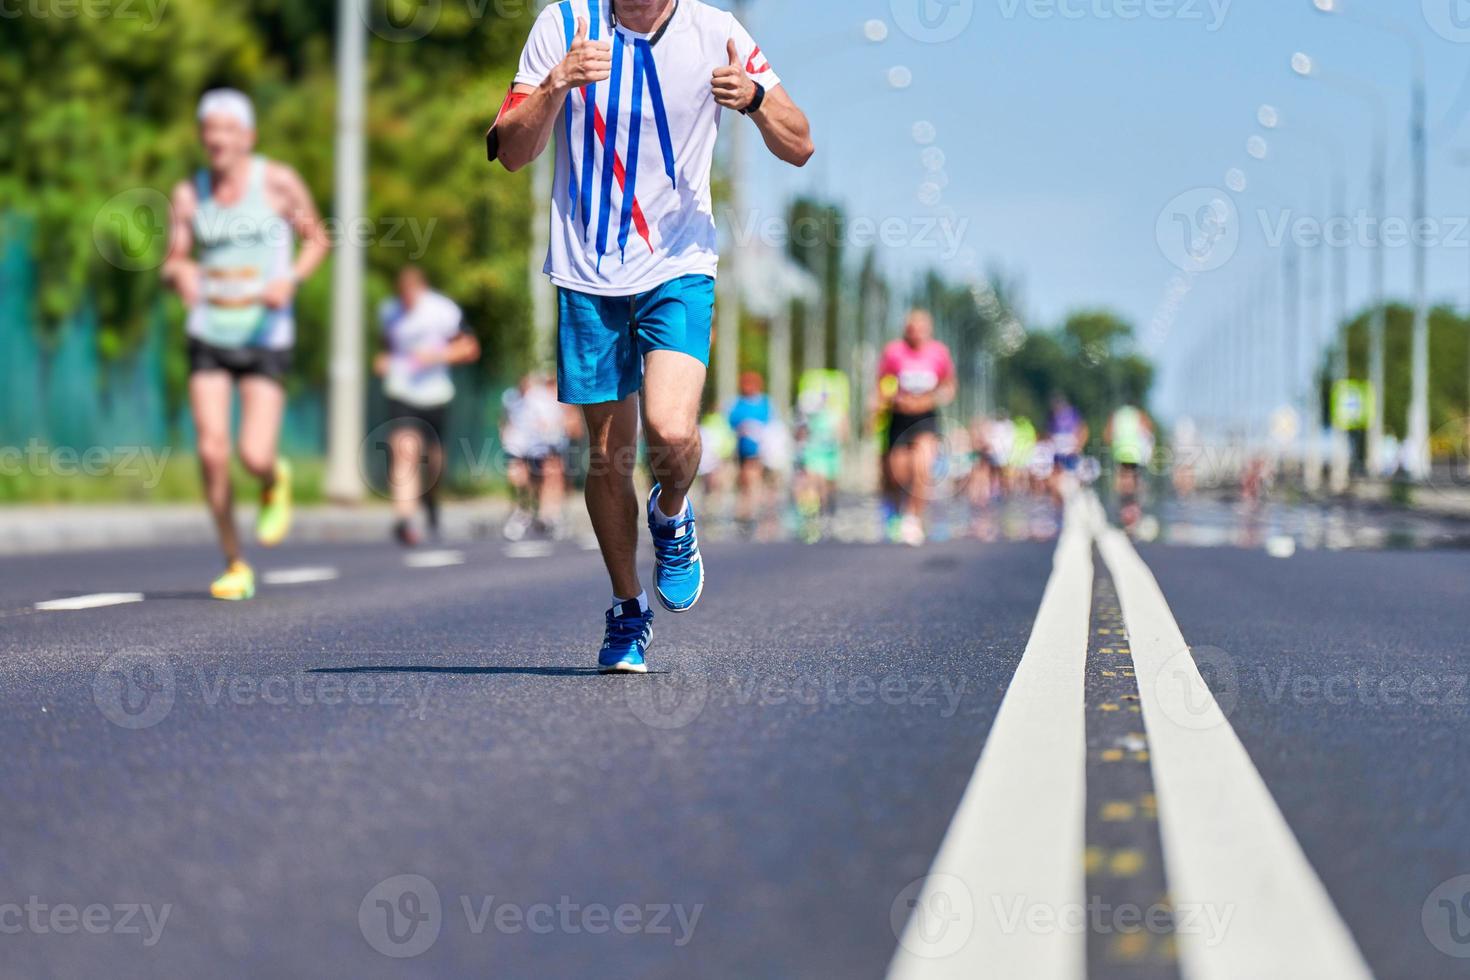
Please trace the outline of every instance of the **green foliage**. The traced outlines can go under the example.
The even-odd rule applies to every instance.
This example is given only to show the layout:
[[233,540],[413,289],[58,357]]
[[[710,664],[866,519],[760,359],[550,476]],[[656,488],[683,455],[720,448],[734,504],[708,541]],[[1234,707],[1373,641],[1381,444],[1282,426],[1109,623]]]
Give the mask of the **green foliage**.
[[[1430,434],[1453,440],[1461,439],[1465,420],[1470,414],[1470,322],[1456,315],[1452,309],[1441,307],[1430,311]],[[1404,438],[1412,390],[1412,344],[1414,311],[1401,303],[1388,305],[1384,347],[1385,385],[1384,420],[1386,433]],[[1368,379],[1371,326],[1376,307],[1362,311],[1344,330],[1348,342],[1350,375],[1355,378]],[[1318,371],[1324,380],[1333,376],[1330,351]],[[1439,453],[1454,451],[1448,446],[1438,446]]]
[[826,346],[821,359],[823,363],[835,363],[838,318],[853,312],[843,310],[837,300],[843,288],[844,239],[846,215],[839,205],[803,196],[792,201],[787,212],[789,234],[788,255],[793,261],[816,279],[826,298],[821,311],[809,310],[799,304],[793,324],[794,346],[798,363],[803,363],[803,346],[808,318],[818,314],[824,317],[823,334]]
[[1144,405],[1153,380],[1154,369],[1151,363],[1133,351],[1133,326],[1115,314],[1102,310],[1084,310],[1071,313],[1057,331],[1032,331],[1011,357],[1001,360],[1003,389],[1006,393],[1005,407],[1014,415],[1028,417],[1039,422],[1047,417],[1051,395],[1063,393],[1085,416],[1094,432],[1099,434],[1113,410],[1126,401]]
[[[282,0],[170,0],[166,3],[115,5],[113,17],[56,16],[54,10],[24,5],[0,32],[0,213],[17,210],[34,220],[39,275],[37,312],[42,329],[51,329],[91,297],[101,315],[101,350],[110,357],[138,343],[150,312],[163,295],[156,271],[166,244],[156,214],[143,219],[138,206],[168,192],[202,163],[193,119],[198,94],[210,87],[229,84],[253,95],[258,113],[259,152],[293,166],[302,174],[324,214],[330,216],[333,178],[335,4]],[[368,217],[373,221],[368,256],[370,302],[387,295],[397,269],[411,260],[424,266],[434,283],[461,302],[498,370],[527,358],[529,305],[527,266],[530,212],[528,179],[487,165],[479,146],[509,83],[533,13],[530,3],[491,4],[443,4],[432,32],[415,42],[395,42],[370,34],[368,84]],[[298,376],[311,384],[325,379],[330,265],[304,286],[298,299]],[[173,344],[168,375],[177,378],[183,345]],[[182,311],[170,300],[173,321],[182,322]]]

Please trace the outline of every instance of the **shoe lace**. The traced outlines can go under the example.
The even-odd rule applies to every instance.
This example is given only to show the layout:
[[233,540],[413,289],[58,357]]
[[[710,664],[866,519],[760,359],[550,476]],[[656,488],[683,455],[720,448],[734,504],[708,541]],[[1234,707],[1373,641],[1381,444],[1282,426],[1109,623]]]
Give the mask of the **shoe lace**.
[[[657,542],[661,563],[670,570],[681,572],[690,571],[698,551],[694,531],[695,517],[685,515],[672,526],[672,531],[678,536],[657,539]],[[683,534],[676,534],[681,530],[685,530]]]
[[645,629],[646,624],[644,616],[618,616],[610,609],[606,614],[607,624],[605,636],[605,645],[613,645],[622,646],[629,645],[641,638]]

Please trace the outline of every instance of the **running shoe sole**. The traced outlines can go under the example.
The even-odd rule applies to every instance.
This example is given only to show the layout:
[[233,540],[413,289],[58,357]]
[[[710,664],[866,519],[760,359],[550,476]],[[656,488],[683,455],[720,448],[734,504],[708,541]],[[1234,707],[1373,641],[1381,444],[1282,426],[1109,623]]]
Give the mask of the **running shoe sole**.
[[652,644],[653,632],[650,627],[647,639],[643,647],[645,662],[641,664],[633,664],[622,661],[612,665],[605,665],[599,664],[599,673],[604,675],[620,673],[637,674],[643,674],[647,673],[646,655]]
[[638,664],[620,663],[612,666],[599,666],[599,673],[605,675],[624,673],[627,674],[647,674],[647,664]]

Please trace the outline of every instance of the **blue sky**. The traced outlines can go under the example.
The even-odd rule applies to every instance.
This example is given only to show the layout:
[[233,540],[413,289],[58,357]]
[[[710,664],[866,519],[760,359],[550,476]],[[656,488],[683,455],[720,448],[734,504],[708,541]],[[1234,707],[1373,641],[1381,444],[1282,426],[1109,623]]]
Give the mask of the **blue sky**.
[[[806,171],[791,171],[755,153],[749,204],[773,211],[796,190],[827,194],[872,221],[899,218],[921,233],[925,219],[944,216],[964,231],[962,252],[941,263],[959,277],[997,263],[1024,281],[1028,322],[1048,326],[1076,306],[1111,306],[1135,322],[1165,370],[1160,393],[1167,404],[1181,364],[1247,281],[1280,262],[1281,248],[1268,246],[1263,226],[1320,211],[1327,164],[1340,162],[1348,179],[1350,213],[1368,204],[1371,116],[1366,106],[1321,81],[1298,79],[1288,67],[1294,51],[1308,52],[1325,70],[1366,80],[1381,89],[1388,109],[1390,216],[1411,216],[1408,129],[1410,57],[1403,41],[1337,16],[1321,14],[1302,0],[752,0],[748,25],[791,91],[812,117],[819,155]],[[1441,221],[1429,261],[1432,296],[1464,306],[1470,287],[1470,232],[1457,227],[1470,213],[1470,170],[1459,157],[1470,149],[1470,118],[1461,118],[1461,94],[1470,65],[1470,0],[1337,0],[1367,14],[1390,12],[1418,38],[1426,57],[1431,155],[1429,213]],[[1160,245],[1155,224],[1174,198],[1200,188],[1224,188],[1231,167],[1243,171],[1248,189],[1230,196],[1239,211],[1240,244],[1230,262],[1191,279],[1176,315],[1155,319],[1181,273]],[[943,157],[940,199],[920,196],[929,171],[914,124],[929,123]],[[941,260],[941,249],[912,245],[884,249],[885,266],[901,274]],[[1350,247],[1350,302],[1355,306],[1369,299],[1368,252]],[[1409,295],[1411,249],[1389,249],[1389,292]],[[1262,103],[1277,108],[1281,124],[1268,133],[1256,121]],[[1334,136],[1344,147],[1325,161],[1312,132]],[[1252,159],[1245,144],[1254,133],[1267,139],[1266,160]],[[916,17],[922,4],[928,7],[935,40]],[[893,68],[912,78],[906,89],[889,84]]]

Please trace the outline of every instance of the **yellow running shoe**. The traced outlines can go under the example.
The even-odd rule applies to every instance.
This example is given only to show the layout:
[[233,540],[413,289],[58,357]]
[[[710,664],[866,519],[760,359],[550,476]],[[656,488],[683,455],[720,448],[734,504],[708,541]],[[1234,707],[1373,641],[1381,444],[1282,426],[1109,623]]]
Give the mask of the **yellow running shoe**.
[[255,593],[255,577],[252,568],[242,560],[236,560],[231,563],[223,574],[212,583],[210,591],[214,598],[224,600],[243,600],[252,598]]
[[256,529],[257,537],[260,544],[266,547],[275,547],[284,540],[290,528],[292,511],[291,498],[291,467],[286,459],[278,459],[276,467],[276,480],[272,487],[262,491]]

